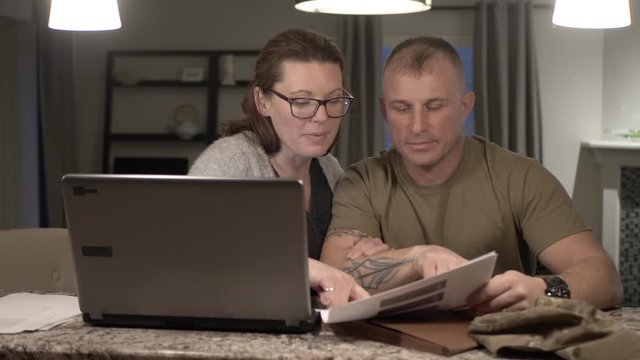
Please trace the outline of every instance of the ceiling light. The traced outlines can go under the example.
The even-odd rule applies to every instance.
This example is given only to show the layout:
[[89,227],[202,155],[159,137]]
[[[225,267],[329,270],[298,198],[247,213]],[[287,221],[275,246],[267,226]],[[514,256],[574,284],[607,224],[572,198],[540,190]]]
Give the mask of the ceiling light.
[[420,12],[430,10],[432,0],[296,0],[295,4],[295,8],[302,11],[309,12],[337,14],[371,15],[390,14],[399,14]]
[[49,27],[53,29],[83,31],[111,30],[121,28],[121,23],[118,8],[117,0],[52,0],[51,5],[49,21]]
[[625,27],[631,25],[629,0],[556,0],[552,22],[556,25],[568,27],[600,29]]

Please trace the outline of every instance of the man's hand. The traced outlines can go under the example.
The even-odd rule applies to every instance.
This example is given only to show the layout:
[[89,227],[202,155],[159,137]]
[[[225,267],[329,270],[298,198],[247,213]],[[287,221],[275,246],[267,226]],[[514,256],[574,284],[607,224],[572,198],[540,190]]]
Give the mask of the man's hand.
[[318,292],[321,303],[328,307],[339,305],[346,303],[350,300],[359,300],[370,296],[352,277],[341,271],[313,259],[309,259],[309,277],[310,285]]
[[484,286],[472,293],[467,300],[467,305],[473,309],[480,313],[485,313],[501,311],[517,311],[526,309],[532,307],[536,298],[544,295],[546,284],[542,278],[528,276],[520,272],[511,270],[495,276]]
[[[598,243],[590,230],[571,235],[556,242],[542,251],[538,258],[551,272],[560,276],[568,285],[571,292],[571,298],[584,300],[601,309],[609,308],[620,303],[622,296],[622,287],[619,276],[611,260]],[[510,311],[522,310],[533,306],[536,298],[544,295],[546,284],[543,279],[536,277],[531,277],[516,271],[508,271],[503,274],[494,276],[487,284],[469,296],[467,305],[482,313],[499,311],[503,310]]]
[[446,248],[435,245],[425,245],[414,247],[415,258],[413,264],[416,273],[421,275],[422,278],[428,278],[448,271],[455,267],[457,267],[469,261],[454,252]]
[[354,260],[363,257],[368,257],[384,251],[390,250],[390,247],[379,238],[365,237],[360,238],[351,238],[354,242],[351,248],[346,255],[349,260]]

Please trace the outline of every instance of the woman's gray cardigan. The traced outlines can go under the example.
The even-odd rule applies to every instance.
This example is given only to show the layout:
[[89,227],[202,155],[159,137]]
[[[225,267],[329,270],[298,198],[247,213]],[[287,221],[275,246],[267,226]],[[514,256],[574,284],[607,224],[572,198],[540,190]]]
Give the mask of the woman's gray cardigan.
[[[275,178],[276,174],[273,169],[266,154],[253,133],[247,131],[219,139],[209,146],[196,160],[189,171],[189,175],[196,176],[230,177],[247,178],[253,177],[268,178]],[[343,170],[335,157],[330,154],[317,158],[332,191],[343,174]]]

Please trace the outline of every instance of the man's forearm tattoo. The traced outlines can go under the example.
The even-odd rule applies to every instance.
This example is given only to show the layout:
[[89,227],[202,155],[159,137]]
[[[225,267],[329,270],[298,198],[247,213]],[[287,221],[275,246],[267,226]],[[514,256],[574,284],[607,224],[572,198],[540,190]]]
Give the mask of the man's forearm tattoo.
[[347,273],[351,275],[365,290],[376,290],[382,285],[388,282],[396,275],[399,270],[399,267],[411,261],[410,259],[399,259],[388,257],[382,257],[374,259],[366,259],[362,261],[354,261],[352,265],[343,269]]
[[[365,259],[361,261],[353,261],[352,265],[343,269],[343,271],[352,276],[361,286],[367,290],[376,290],[382,285],[390,281],[399,271],[399,267],[411,261],[410,259],[400,259],[389,257],[381,257],[373,259]],[[327,235],[340,236],[350,236],[358,238],[372,238],[369,234],[363,232],[356,229],[342,228],[336,228],[330,230]]]

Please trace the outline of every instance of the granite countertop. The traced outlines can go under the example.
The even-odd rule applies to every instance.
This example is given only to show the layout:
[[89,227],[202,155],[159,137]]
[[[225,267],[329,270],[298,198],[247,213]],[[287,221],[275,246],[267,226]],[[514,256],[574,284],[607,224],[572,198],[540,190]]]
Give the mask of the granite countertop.
[[[142,359],[238,359],[254,358],[275,359],[365,359],[377,358],[392,359],[451,359],[446,357],[351,337],[338,337],[324,328],[316,333],[292,335],[230,332],[169,330],[95,327],[85,324],[79,316],[67,323],[51,330],[10,335],[0,335],[0,359],[13,359],[18,360],[44,358],[51,360],[62,359],[119,359],[123,360]],[[640,332],[640,308],[619,308],[609,313],[631,329]],[[495,359],[485,350],[478,349],[456,355],[454,358],[471,360],[482,359]]]

